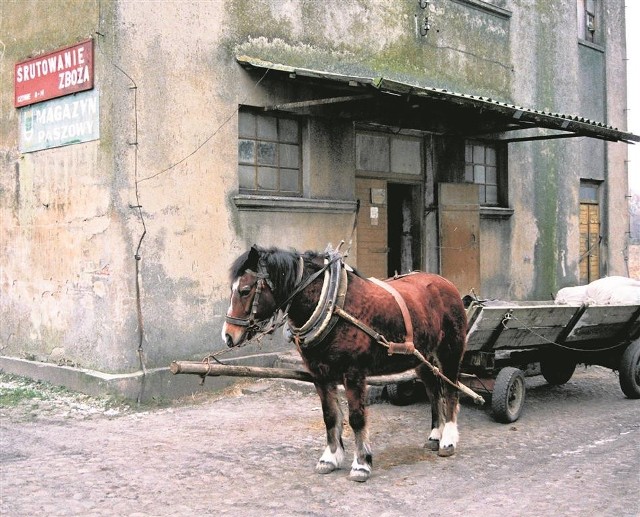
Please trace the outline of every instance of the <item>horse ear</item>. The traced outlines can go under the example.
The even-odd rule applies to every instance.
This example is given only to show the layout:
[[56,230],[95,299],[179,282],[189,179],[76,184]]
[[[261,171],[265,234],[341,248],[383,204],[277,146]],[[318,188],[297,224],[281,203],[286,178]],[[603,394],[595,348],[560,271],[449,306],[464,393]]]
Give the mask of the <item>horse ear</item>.
[[258,247],[254,244],[250,249],[245,266],[246,269],[250,269],[257,270],[258,263],[260,258],[260,252]]

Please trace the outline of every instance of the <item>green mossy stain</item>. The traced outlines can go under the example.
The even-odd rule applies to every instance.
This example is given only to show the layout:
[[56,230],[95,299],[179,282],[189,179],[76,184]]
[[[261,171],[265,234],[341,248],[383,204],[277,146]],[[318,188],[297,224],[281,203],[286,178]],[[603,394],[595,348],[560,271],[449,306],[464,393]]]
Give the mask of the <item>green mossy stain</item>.
[[[557,290],[559,252],[558,251],[559,175],[561,157],[556,144],[551,141],[533,147],[534,166],[533,181],[535,196],[534,212],[538,225],[538,240],[535,247],[534,263],[535,269],[533,298],[545,300],[549,299]],[[540,16],[536,17],[539,37],[535,38],[536,44],[535,89],[536,105],[552,109],[556,106],[555,77],[555,45],[542,35],[549,34],[551,20],[553,16],[553,1],[542,0],[535,5],[540,12]]]
[[557,241],[558,221],[557,217],[558,209],[558,190],[557,173],[558,169],[557,156],[552,152],[546,153],[536,153],[534,159],[534,169],[539,172],[534,176],[535,203],[534,207],[538,228],[538,240],[535,247],[534,263],[535,267],[534,289],[532,294],[535,299],[545,300],[550,298],[552,294],[556,292],[558,256]]
[[[489,15],[478,21],[477,12],[464,7],[448,5],[441,12],[432,15],[435,27],[427,37],[420,37],[416,31],[416,22],[424,12],[411,2],[394,3],[383,8],[357,1],[331,4],[302,0],[291,16],[283,16],[269,0],[259,0],[249,3],[236,0],[226,2],[226,14],[229,21],[224,47],[229,56],[244,54],[283,64],[344,74],[375,77],[382,76],[412,84],[439,87],[509,100],[511,79],[508,23],[500,30],[490,31],[470,29],[496,24]],[[332,19],[336,19],[336,27],[325,27]]]

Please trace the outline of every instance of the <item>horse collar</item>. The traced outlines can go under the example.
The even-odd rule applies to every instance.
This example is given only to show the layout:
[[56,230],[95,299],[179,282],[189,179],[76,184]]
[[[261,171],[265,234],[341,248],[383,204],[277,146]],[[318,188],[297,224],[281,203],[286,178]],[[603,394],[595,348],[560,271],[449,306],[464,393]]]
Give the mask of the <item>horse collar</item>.
[[343,307],[347,289],[347,275],[342,258],[337,251],[329,253],[325,260],[323,285],[320,297],[310,318],[300,327],[295,327],[289,319],[285,325],[284,330],[285,337],[294,342],[301,349],[307,350],[323,341],[336,324],[339,318],[333,314],[335,307]]

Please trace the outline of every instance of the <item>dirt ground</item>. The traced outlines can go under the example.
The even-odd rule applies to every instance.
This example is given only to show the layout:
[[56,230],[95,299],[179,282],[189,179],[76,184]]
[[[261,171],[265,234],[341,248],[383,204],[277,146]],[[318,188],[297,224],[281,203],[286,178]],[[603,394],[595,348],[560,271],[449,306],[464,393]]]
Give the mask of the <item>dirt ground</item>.
[[[515,424],[497,424],[486,410],[463,401],[460,419],[461,440],[457,455],[444,459],[423,448],[430,422],[428,407],[422,402],[401,408],[384,402],[369,406],[370,432],[375,464],[371,480],[361,485],[348,481],[346,468],[325,476],[314,474],[314,466],[324,449],[324,430],[318,399],[308,384],[275,380],[243,383],[216,395],[178,401],[166,407],[133,407],[108,399],[95,399],[0,375],[0,516],[166,516],[170,515],[281,516],[426,516],[447,514],[489,516],[596,516],[637,517],[640,513],[640,401],[624,398],[615,373],[600,367],[580,368],[566,386],[549,387],[541,377],[527,378],[527,398],[522,416]],[[353,450],[352,434],[346,428],[345,445],[350,456]]]

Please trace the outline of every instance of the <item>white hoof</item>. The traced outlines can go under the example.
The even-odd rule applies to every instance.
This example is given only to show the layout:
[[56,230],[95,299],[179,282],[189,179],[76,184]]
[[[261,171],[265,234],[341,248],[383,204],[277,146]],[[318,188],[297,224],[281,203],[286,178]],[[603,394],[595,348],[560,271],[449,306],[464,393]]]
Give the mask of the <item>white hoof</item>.
[[439,440],[435,439],[429,438],[426,443],[425,442],[424,448],[432,451],[438,451],[439,449]]
[[456,422],[447,422],[444,427],[439,444],[438,455],[441,457],[448,457],[454,455],[457,446],[459,435]]
[[429,450],[436,451],[440,448],[440,441],[442,437],[442,428],[437,427],[432,429],[427,441],[423,447]]
[[316,473],[323,474],[327,474],[341,468],[344,458],[344,450],[339,446],[334,453],[332,453],[329,446],[327,446],[322,456],[316,465],[315,469]]
[[447,448],[451,446],[456,447],[458,442],[459,436],[456,422],[447,422],[444,427],[440,441],[440,448]]
[[438,449],[438,456],[442,457],[446,457],[453,456],[455,453],[455,447],[452,445],[450,445],[446,447],[442,447]]
[[357,482],[364,482],[368,480],[370,476],[370,471],[364,470],[356,470],[352,469],[349,475],[349,480]]
[[357,458],[354,458],[349,476],[349,480],[359,482],[364,482],[368,480],[371,474],[371,466],[368,464],[362,464],[358,462]]

